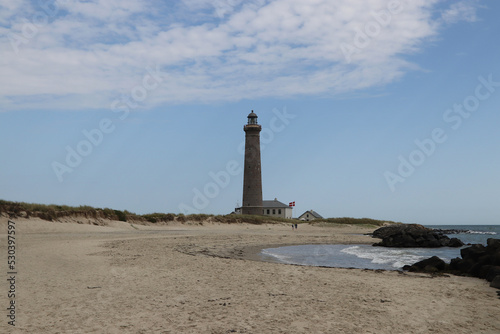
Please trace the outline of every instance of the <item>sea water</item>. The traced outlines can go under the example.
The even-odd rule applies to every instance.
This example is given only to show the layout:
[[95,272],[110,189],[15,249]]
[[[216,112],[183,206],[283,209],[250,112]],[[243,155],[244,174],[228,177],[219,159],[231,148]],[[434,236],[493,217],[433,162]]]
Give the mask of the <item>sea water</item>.
[[[263,260],[277,261],[284,263],[302,265],[346,268],[400,270],[405,265],[410,265],[432,256],[437,256],[449,263],[452,258],[460,257],[460,248],[451,248],[447,247],[437,248],[400,248],[374,247],[370,245],[297,245],[264,249],[260,253]],[[455,237],[461,240],[466,244],[486,244],[488,238],[500,238],[500,225],[446,225],[438,226],[426,226],[437,229],[451,229],[463,231],[460,233],[448,234],[449,237]]]

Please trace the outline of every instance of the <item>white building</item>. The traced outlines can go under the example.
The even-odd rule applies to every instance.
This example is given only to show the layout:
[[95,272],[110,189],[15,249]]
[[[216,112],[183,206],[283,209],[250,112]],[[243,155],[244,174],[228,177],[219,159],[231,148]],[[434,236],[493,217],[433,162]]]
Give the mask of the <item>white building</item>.
[[[268,216],[284,218],[291,219],[292,215],[293,208],[279,201],[275,198],[274,200],[263,200],[263,215]],[[235,209],[234,213],[241,214],[241,207]]]
[[292,214],[293,208],[279,201],[275,198],[274,200],[264,200],[263,203],[263,214],[267,216],[271,216],[285,218],[290,219],[292,218]]
[[299,218],[300,220],[309,221],[316,219],[322,219],[323,217],[319,214],[313,210],[309,210],[300,215]]

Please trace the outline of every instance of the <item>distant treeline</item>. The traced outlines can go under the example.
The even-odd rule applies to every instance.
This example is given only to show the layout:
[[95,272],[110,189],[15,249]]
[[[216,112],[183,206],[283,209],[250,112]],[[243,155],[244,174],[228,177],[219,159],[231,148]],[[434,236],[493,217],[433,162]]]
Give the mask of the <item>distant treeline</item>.
[[[48,221],[55,221],[61,218],[70,217],[83,217],[91,219],[105,219],[138,223],[157,223],[180,222],[192,221],[199,222],[207,221],[225,223],[248,223],[252,224],[285,223],[290,223],[292,220],[276,217],[234,214],[224,215],[192,214],[188,215],[168,213],[155,213],[140,215],[124,210],[116,210],[108,208],[96,208],[89,206],[83,206],[75,207],[64,205],[53,205],[37,204],[0,200],[0,213],[5,213],[11,218],[23,217],[24,218],[36,217]],[[386,223],[393,223],[395,222],[377,220],[366,218],[329,218],[325,219],[314,220],[313,223],[321,223],[363,225],[369,225],[380,226]],[[293,221],[299,223],[300,221],[294,219]]]

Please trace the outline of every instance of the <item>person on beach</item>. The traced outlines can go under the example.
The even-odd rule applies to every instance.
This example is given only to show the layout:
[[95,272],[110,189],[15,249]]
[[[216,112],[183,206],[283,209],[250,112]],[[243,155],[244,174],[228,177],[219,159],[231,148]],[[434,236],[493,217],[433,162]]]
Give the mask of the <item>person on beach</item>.
[[299,224],[295,224],[295,231],[297,229],[298,225]]
[[292,224],[292,232],[294,229],[294,224]]

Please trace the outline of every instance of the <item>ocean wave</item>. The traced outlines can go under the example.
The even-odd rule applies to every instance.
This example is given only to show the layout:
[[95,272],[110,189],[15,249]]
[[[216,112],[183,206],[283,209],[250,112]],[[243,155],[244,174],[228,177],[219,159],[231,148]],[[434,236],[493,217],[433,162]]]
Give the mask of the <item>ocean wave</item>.
[[465,234],[484,235],[497,235],[497,232],[491,231],[482,231],[467,229],[433,229],[436,231],[445,234],[450,235],[461,234]]
[[497,233],[495,232],[478,231],[476,231],[472,230],[468,230],[462,233],[466,234],[470,234],[487,235],[497,235]]
[[389,265],[394,268],[400,268],[407,264],[412,264],[417,262],[425,258],[423,255],[415,254],[411,252],[406,249],[392,249],[370,248],[358,246],[354,246],[343,249],[341,252],[348,254],[353,255],[359,258],[370,260],[370,262],[374,264]]
[[420,248],[397,248],[375,247],[368,245],[299,245],[295,246],[288,246],[265,249],[260,252],[264,259],[290,264],[344,268],[376,269],[395,270],[399,270],[405,265],[411,265],[417,262],[435,255],[448,262],[453,258],[460,255],[460,250],[455,248],[428,249]]
[[287,263],[292,264],[290,263],[294,263],[292,255],[280,254],[274,252],[268,249],[264,249],[266,250],[262,250],[261,253],[266,256],[268,256],[274,258],[280,262]]

